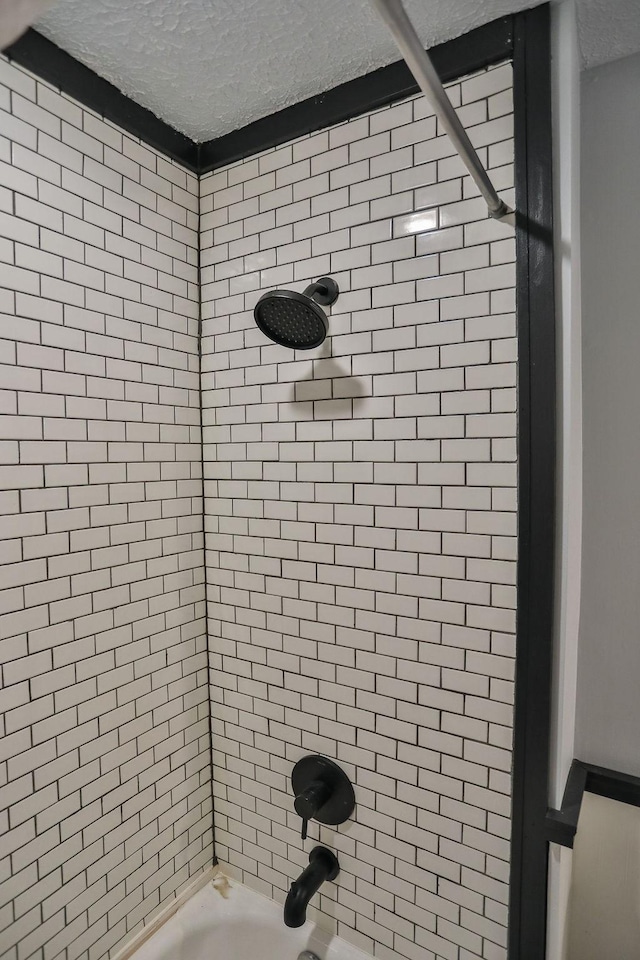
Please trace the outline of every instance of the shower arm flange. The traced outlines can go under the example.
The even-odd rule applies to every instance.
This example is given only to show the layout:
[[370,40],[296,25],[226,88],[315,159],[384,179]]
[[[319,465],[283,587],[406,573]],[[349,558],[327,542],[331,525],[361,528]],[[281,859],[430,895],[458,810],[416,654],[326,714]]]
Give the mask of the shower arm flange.
[[501,198],[500,201],[500,205],[494,210],[489,207],[488,212],[491,217],[499,220],[514,212]]
[[322,306],[329,306],[334,303],[338,296],[339,292],[338,284],[331,277],[321,277],[319,280],[308,285],[302,293]]
[[431,104],[435,113],[485,200],[491,217],[500,220],[514,211],[499,197],[481,161],[451,103],[428,53],[424,48],[400,0],[370,0],[390,30],[402,56],[423,93]]

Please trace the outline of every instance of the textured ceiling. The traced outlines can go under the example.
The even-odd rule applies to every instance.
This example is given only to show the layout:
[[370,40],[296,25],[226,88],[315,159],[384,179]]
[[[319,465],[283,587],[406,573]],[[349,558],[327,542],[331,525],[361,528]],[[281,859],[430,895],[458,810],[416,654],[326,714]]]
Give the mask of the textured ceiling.
[[640,51],[640,0],[578,0],[578,16],[579,36],[584,69],[633,54]]
[[[131,97],[194,139],[205,140],[237,128],[288,105],[314,95],[400,58],[390,35],[368,0],[59,0],[36,25],[37,29]],[[407,8],[426,46],[441,42],[506,13],[532,5],[530,0],[408,0]]]
[[[368,0],[59,0],[35,26],[43,34],[174,127],[197,140],[210,139],[398,59],[397,49]],[[581,40],[587,66],[640,50],[640,0],[579,0]],[[535,0],[406,0],[406,7],[425,46],[434,45],[505,14],[535,5]]]

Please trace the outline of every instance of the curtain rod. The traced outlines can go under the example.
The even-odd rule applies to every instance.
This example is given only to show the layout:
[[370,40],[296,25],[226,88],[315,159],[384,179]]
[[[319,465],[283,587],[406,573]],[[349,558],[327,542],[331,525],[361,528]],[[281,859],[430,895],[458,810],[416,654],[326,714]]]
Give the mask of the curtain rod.
[[433,107],[437,116],[486,202],[492,218],[500,219],[513,212],[498,195],[446,93],[429,55],[423,46],[400,0],[372,0],[373,5],[389,28],[404,59],[422,91]]

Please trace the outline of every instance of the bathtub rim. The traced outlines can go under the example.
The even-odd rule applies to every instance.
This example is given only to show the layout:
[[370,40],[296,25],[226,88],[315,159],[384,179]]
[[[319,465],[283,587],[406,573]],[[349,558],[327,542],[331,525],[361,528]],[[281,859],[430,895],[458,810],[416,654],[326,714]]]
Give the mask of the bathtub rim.
[[180,894],[162,908],[152,921],[141,929],[128,940],[118,952],[112,956],[110,960],[129,960],[134,956],[135,952],[175,915],[182,906],[204,887],[218,876],[227,874],[220,863],[208,868],[196,877],[184,888]]

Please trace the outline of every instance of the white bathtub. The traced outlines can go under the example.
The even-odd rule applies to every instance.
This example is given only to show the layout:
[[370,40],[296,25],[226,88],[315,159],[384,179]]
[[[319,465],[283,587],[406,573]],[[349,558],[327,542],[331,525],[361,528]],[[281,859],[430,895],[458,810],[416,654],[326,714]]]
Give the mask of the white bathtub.
[[131,960],[210,960],[214,957],[224,960],[296,960],[301,951],[310,950],[323,960],[372,960],[368,955],[341,939],[307,921],[303,927],[291,929],[284,926],[282,906],[235,882],[218,877],[199,890],[145,942],[131,956]]

